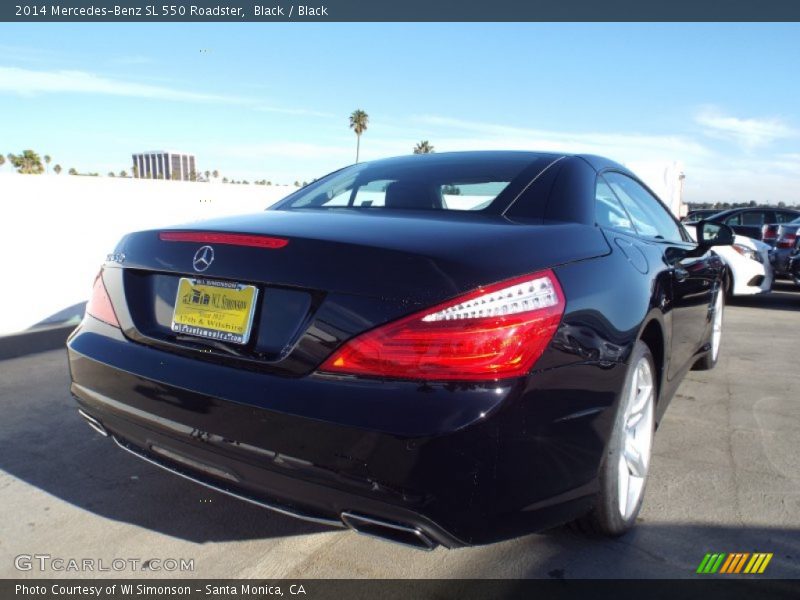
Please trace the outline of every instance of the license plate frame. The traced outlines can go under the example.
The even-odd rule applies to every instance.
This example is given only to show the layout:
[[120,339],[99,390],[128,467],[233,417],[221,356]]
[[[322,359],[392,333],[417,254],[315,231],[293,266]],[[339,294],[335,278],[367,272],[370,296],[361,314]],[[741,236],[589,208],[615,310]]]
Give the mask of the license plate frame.
[[[178,283],[174,305],[171,327],[173,332],[194,337],[241,345],[246,345],[250,338],[258,297],[258,290],[256,286],[237,282],[187,277],[181,277]],[[245,307],[240,307],[241,302],[245,302]],[[231,293],[225,295],[226,290]]]

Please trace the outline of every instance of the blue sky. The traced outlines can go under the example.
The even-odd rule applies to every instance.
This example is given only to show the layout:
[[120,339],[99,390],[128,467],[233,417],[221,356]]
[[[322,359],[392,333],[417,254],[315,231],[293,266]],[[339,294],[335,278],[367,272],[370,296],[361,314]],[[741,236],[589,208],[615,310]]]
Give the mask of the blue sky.
[[362,160],[409,153],[417,141],[427,138],[437,151],[498,148],[594,152],[623,162],[679,160],[684,164],[686,201],[744,200],[800,202],[800,80],[796,63],[800,52],[800,24],[321,24],[4,24],[0,24],[0,150],[4,154],[32,147],[67,168],[102,172],[130,169],[130,153],[153,149],[175,149],[196,153],[200,171],[217,169],[227,177],[291,182],[315,177],[354,161],[355,136],[348,128],[348,114],[357,107],[368,111],[371,124],[362,139]]

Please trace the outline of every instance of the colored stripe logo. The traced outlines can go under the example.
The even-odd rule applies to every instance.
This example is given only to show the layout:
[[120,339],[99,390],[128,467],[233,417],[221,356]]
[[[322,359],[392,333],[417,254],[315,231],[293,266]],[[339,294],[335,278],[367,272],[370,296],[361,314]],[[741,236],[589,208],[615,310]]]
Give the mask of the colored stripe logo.
[[773,553],[707,553],[702,560],[695,573],[702,574],[759,574],[764,573],[767,566],[773,557]]

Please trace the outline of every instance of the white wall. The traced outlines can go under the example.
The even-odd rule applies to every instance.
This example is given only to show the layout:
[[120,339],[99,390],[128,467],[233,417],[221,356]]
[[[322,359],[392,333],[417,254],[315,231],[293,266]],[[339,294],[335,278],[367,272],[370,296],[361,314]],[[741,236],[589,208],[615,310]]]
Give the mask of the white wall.
[[262,210],[296,189],[292,187],[169,181],[59,175],[20,175],[12,173],[0,173],[0,335],[24,330],[69,307],[86,301],[93,279],[106,256],[126,232],[173,225],[219,216],[257,212]]
[[682,201],[683,183],[683,163],[676,161],[669,162],[657,161],[650,162],[646,161],[628,162],[624,165],[635,173],[643,182],[649,186],[670,209],[675,216],[679,218],[686,215],[688,207]]

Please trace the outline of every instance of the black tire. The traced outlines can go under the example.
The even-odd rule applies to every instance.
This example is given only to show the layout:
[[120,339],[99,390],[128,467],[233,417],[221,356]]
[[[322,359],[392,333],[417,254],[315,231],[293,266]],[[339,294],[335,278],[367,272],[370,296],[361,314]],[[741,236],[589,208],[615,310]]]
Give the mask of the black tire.
[[[639,363],[643,359],[649,362],[653,384],[652,410],[654,414],[657,398],[657,380],[655,364],[649,346],[638,340],[632,353],[618,409],[604,459],[599,471],[599,482],[600,488],[592,511],[575,522],[574,526],[578,531],[595,535],[620,536],[633,528],[641,508],[647,481],[646,473],[639,498],[631,514],[626,517],[622,515],[619,506],[619,462],[621,457],[622,439],[625,427],[625,410],[634,380],[634,374]],[[650,425],[650,436],[654,433],[654,418]],[[648,454],[647,461],[648,466],[650,457]]]
[[734,283],[733,276],[729,268],[727,265],[724,269],[722,276],[722,284],[724,292],[725,300],[730,301],[733,297],[733,293]]
[[[713,307],[712,322],[712,328],[707,343],[710,348],[702,358],[701,358],[693,365],[692,370],[700,371],[713,369],[717,364],[719,357],[719,349],[715,352],[713,347],[714,343],[714,325],[715,311],[720,310],[724,312],[725,301],[728,297],[728,293],[722,294],[720,289],[715,293],[715,299]],[[719,300],[719,306],[716,304]],[[719,326],[722,327],[722,321]],[[720,331],[720,336],[722,335],[722,331]]]

